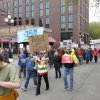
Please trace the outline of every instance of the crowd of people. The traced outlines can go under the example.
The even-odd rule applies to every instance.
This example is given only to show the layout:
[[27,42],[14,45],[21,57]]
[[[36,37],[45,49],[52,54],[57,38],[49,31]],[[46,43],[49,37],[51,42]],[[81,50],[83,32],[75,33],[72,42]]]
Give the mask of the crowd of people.
[[[59,48],[55,50],[56,49],[51,48],[50,51],[43,51],[32,53],[34,52],[28,53],[28,51],[24,48],[22,49],[19,55],[19,59],[18,63],[19,67],[19,78],[23,77],[22,76],[21,73],[23,72],[24,77],[26,77],[25,83],[23,87],[22,86],[22,90],[27,91],[28,84],[31,77],[33,78],[34,86],[35,88],[36,86],[36,95],[38,95],[40,94],[41,78],[43,77],[46,84],[46,90],[49,90],[49,86],[48,73],[48,67],[51,68],[55,67],[55,78],[61,78],[61,69],[63,65],[64,67],[64,77],[63,75],[64,81],[64,86],[65,90],[73,90],[73,80],[74,66],[75,66],[79,63],[81,65],[84,63],[82,62],[86,62],[86,64],[93,61],[93,58],[95,63],[98,61],[99,49],[98,51],[95,47],[93,51],[90,47],[86,49],[80,48],[74,48],[69,47],[65,48]],[[70,75],[70,86],[68,86],[67,77],[67,75]]]
[[[74,89],[73,82],[74,78],[73,75],[74,71],[74,67],[78,65],[78,62],[80,66],[81,64],[82,66],[83,62],[86,62],[86,64],[93,61],[94,58],[94,62],[97,63],[98,61],[98,55],[100,54],[100,50],[99,50],[95,48],[94,49],[93,51],[89,46],[87,49],[79,48],[72,48],[69,46],[70,47],[62,48],[61,47],[56,49],[51,48],[49,51],[45,51],[33,52],[28,52],[26,49],[26,48],[21,49],[18,55],[18,62],[19,68],[19,72],[17,75],[16,69],[12,66],[10,64],[9,58],[13,58],[13,52],[9,49],[0,50],[0,91],[3,91],[1,92],[0,93],[0,99],[6,95],[6,94],[10,94],[12,93],[17,95],[16,97],[16,99],[18,95],[16,91],[13,89],[20,88],[20,83],[19,79],[22,78],[22,72],[25,79],[24,85],[21,89],[24,91],[27,91],[28,86],[30,78],[33,78],[34,87],[36,88],[36,95],[38,95],[42,92],[40,90],[42,77],[43,77],[46,85],[46,90],[49,90],[50,86],[49,85],[48,72],[48,68],[52,69],[54,66],[55,72],[55,79],[63,77],[62,76],[61,70],[62,66],[64,69],[64,73],[63,71],[64,77],[63,75],[64,83],[64,89],[67,91],[71,91]],[[6,80],[1,78],[2,75],[4,75],[6,79]],[[69,75],[70,77],[70,83],[67,76]],[[7,72],[9,72],[9,74],[7,74]],[[8,69],[9,71],[7,71]],[[19,74],[19,78],[18,76]],[[11,100],[13,100],[12,98]],[[6,72],[6,75],[5,73]]]

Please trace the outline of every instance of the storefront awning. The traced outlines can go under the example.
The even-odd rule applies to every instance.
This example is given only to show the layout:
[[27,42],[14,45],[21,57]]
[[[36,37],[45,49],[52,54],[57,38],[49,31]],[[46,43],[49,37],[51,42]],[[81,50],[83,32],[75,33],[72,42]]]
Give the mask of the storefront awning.
[[0,43],[8,42],[10,40],[0,37]]
[[14,43],[18,42],[17,38],[15,37],[16,38],[12,38],[11,42]]
[[49,41],[50,42],[56,42],[56,40],[51,36],[48,37]]

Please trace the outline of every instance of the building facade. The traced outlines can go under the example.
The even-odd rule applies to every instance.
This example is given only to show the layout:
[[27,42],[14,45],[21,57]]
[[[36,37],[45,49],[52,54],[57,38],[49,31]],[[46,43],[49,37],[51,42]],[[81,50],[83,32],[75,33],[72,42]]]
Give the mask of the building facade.
[[70,3],[69,0],[3,0],[2,2],[2,6],[3,10],[7,13],[8,16],[10,14],[14,19],[14,26],[18,26],[17,27],[24,25],[28,25],[39,26],[52,29],[52,34],[53,36],[58,42],[61,41],[68,39],[73,39],[73,41],[77,43],[81,40],[85,42],[83,43],[88,43],[89,33],[89,1],[87,0],[70,0]]

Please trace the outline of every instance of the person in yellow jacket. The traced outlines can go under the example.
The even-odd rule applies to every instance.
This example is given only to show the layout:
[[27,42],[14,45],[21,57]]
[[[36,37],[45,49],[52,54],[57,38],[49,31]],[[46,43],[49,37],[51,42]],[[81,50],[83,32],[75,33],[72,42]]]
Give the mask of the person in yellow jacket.
[[18,94],[16,90],[13,89],[17,89],[20,88],[20,83],[17,72],[16,71],[15,67],[7,63],[5,63],[4,58],[2,54],[0,54],[0,100],[16,100],[18,96]]
[[[73,78],[74,66],[78,64],[78,60],[76,56],[71,49],[71,47],[67,47],[66,53],[63,55],[62,56],[62,62],[64,66],[64,86],[65,90],[68,90],[72,91],[73,89]],[[69,84],[71,85],[68,85],[68,81],[67,77],[69,74],[70,78],[70,83]]]

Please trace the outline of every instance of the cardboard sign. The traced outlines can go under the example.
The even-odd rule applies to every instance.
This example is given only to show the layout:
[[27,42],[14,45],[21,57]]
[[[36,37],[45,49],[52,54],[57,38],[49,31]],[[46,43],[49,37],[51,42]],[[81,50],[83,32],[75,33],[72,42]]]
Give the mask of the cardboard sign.
[[49,43],[48,38],[48,34],[44,34],[42,35],[32,36],[28,38],[29,40],[30,53],[31,52],[36,52],[45,50],[48,51],[49,49]]

